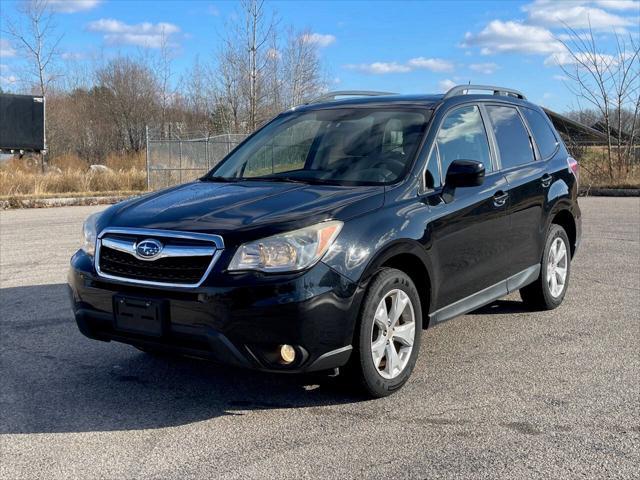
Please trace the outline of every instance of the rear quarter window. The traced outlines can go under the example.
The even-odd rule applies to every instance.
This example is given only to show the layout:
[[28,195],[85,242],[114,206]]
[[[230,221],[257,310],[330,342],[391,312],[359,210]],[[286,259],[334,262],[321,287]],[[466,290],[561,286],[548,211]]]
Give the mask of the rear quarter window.
[[547,119],[539,111],[524,107],[521,110],[532,132],[542,159],[547,159],[555,153],[558,145],[558,140]]

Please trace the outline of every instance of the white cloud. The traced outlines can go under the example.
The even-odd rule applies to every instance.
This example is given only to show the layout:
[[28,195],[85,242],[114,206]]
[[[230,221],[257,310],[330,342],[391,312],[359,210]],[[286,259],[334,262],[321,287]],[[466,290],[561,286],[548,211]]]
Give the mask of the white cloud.
[[13,57],[16,55],[16,51],[7,40],[4,39],[0,39],[0,57]]
[[438,86],[441,92],[445,92],[457,85],[453,80],[449,79],[446,79],[439,82]]
[[568,51],[564,51],[549,56],[544,61],[545,66],[562,66],[580,63],[581,62],[588,64],[593,65],[594,61],[600,65],[606,66],[616,62],[616,60],[612,55],[604,54],[596,54],[594,58],[591,54],[580,52],[582,53],[577,53],[575,57],[571,55]]
[[136,24],[127,24],[118,20],[112,19],[101,19],[89,23],[86,28],[90,31],[103,33],[105,41],[109,44],[125,44],[153,48],[158,48],[162,46],[163,36],[165,40],[173,34],[177,33],[181,30],[174,24],[162,22],[155,24],[147,22]]
[[495,63],[489,62],[487,63],[482,63],[470,64],[469,69],[476,72],[489,75],[495,73],[495,71],[499,69],[499,66]]
[[218,8],[214,5],[209,5],[207,9],[207,13],[214,16],[219,16],[220,14],[220,12]]
[[74,61],[81,60],[84,58],[84,54],[77,52],[63,52],[60,57],[64,60]]
[[307,33],[302,36],[303,42],[315,44],[320,47],[326,47],[336,42],[336,37],[330,34],[312,33]]
[[626,27],[634,24],[633,20],[625,17],[607,12],[601,8],[580,2],[562,2],[546,0],[538,0],[522,8],[528,13],[528,21],[530,24],[541,25],[549,27],[569,27],[577,29],[587,28],[590,26],[595,29],[608,29]]
[[18,78],[14,75],[10,75],[6,76],[0,76],[0,83],[6,86],[12,86],[18,83]]
[[345,68],[371,74],[405,73],[410,72],[412,69],[406,65],[395,62],[375,62],[368,64],[353,64],[345,65]]
[[55,11],[63,13],[73,13],[81,11],[86,11],[95,8],[103,0],[48,0],[48,5]]
[[559,81],[565,81],[569,80],[567,76],[563,75],[553,75],[552,79]]
[[407,62],[407,66],[413,69],[424,69],[435,72],[445,72],[452,71],[454,67],[452,63],[448,61],[442,59],[434,58],[430,58],[419,57],[411,59]]
[[607,9],[617,10],[640,10],[640,3],[636,0],[599,0],[594,3]]
[[428,70],[434,72],[445,72],[452,71],[454,67],[453,63],[442,59],[434,58],[417,57],[411,59],[404,63],[395,62],[376,62],[365,64],[351,64],[345,65],[345,68],[371,74],[407,73],[421,69]]
[[10,87],[18,82],[18,78],[14,75],[12,75],[7,64],[0,64],[0,85]]
[[514,21],[492,20],[483,30],[476,34],[467,31],[462,47],[480,47],[482,55],[488,55],[497,53],[510,52],[546,54],[563,51],[564,47],[554,37],[551,31],[543,27],[528,25]]

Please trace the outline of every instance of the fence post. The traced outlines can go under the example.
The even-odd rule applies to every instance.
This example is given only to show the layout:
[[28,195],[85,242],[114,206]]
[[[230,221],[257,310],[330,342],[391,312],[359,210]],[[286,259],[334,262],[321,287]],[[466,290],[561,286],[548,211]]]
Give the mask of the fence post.
[[147,182],[147,190],[150,190],[150,173],[149,152],[149,130],[148,125],[145,126],[146,148],[146,160]]
[[179,144],[179,182],[181,185],[182,181],[182,142],[180,139]]
[[210,169],[210,163],[209,158],[208,145],[209,141],[208,140],[208,135],[207,138],[205,140],[205,154],[207,169],[207,174]]

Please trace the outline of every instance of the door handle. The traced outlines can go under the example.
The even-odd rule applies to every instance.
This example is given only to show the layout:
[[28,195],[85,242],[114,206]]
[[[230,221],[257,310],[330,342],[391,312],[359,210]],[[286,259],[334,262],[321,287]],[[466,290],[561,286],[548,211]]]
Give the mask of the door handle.
[[499,191],[494,194],[493,198],[493,202],[496,207],[499,207],[504,206],[509,196],[509,194],[505,192],[501,191]]
[[548,187],[551,185],[553,178],[550,174],[546,173],[541,177],[541,183],[544,188]]

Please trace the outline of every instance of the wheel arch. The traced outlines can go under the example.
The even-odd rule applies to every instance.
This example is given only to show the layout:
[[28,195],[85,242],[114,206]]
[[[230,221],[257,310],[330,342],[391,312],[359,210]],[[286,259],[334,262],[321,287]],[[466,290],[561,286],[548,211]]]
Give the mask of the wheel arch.
[[571,258],[573,257],[576,250],[577,233],[576,222],[573,215],[570,210],[566,208],[563,208],[553,213],[550,224],[555,224],[561,226],[565,231],[569,237]]
[[433,305],[433,279],[431,265],[427,255],[424,252],[424,248],[416,242],[401,241],[388,246],[371,260],[365,270],[362,276],[362,283],[368,282],[373,275],[382,268],[394,268],[404,272],[412,279],[420,296],[423,324],[423,328],[427,328],[430,310],[430,306]]

